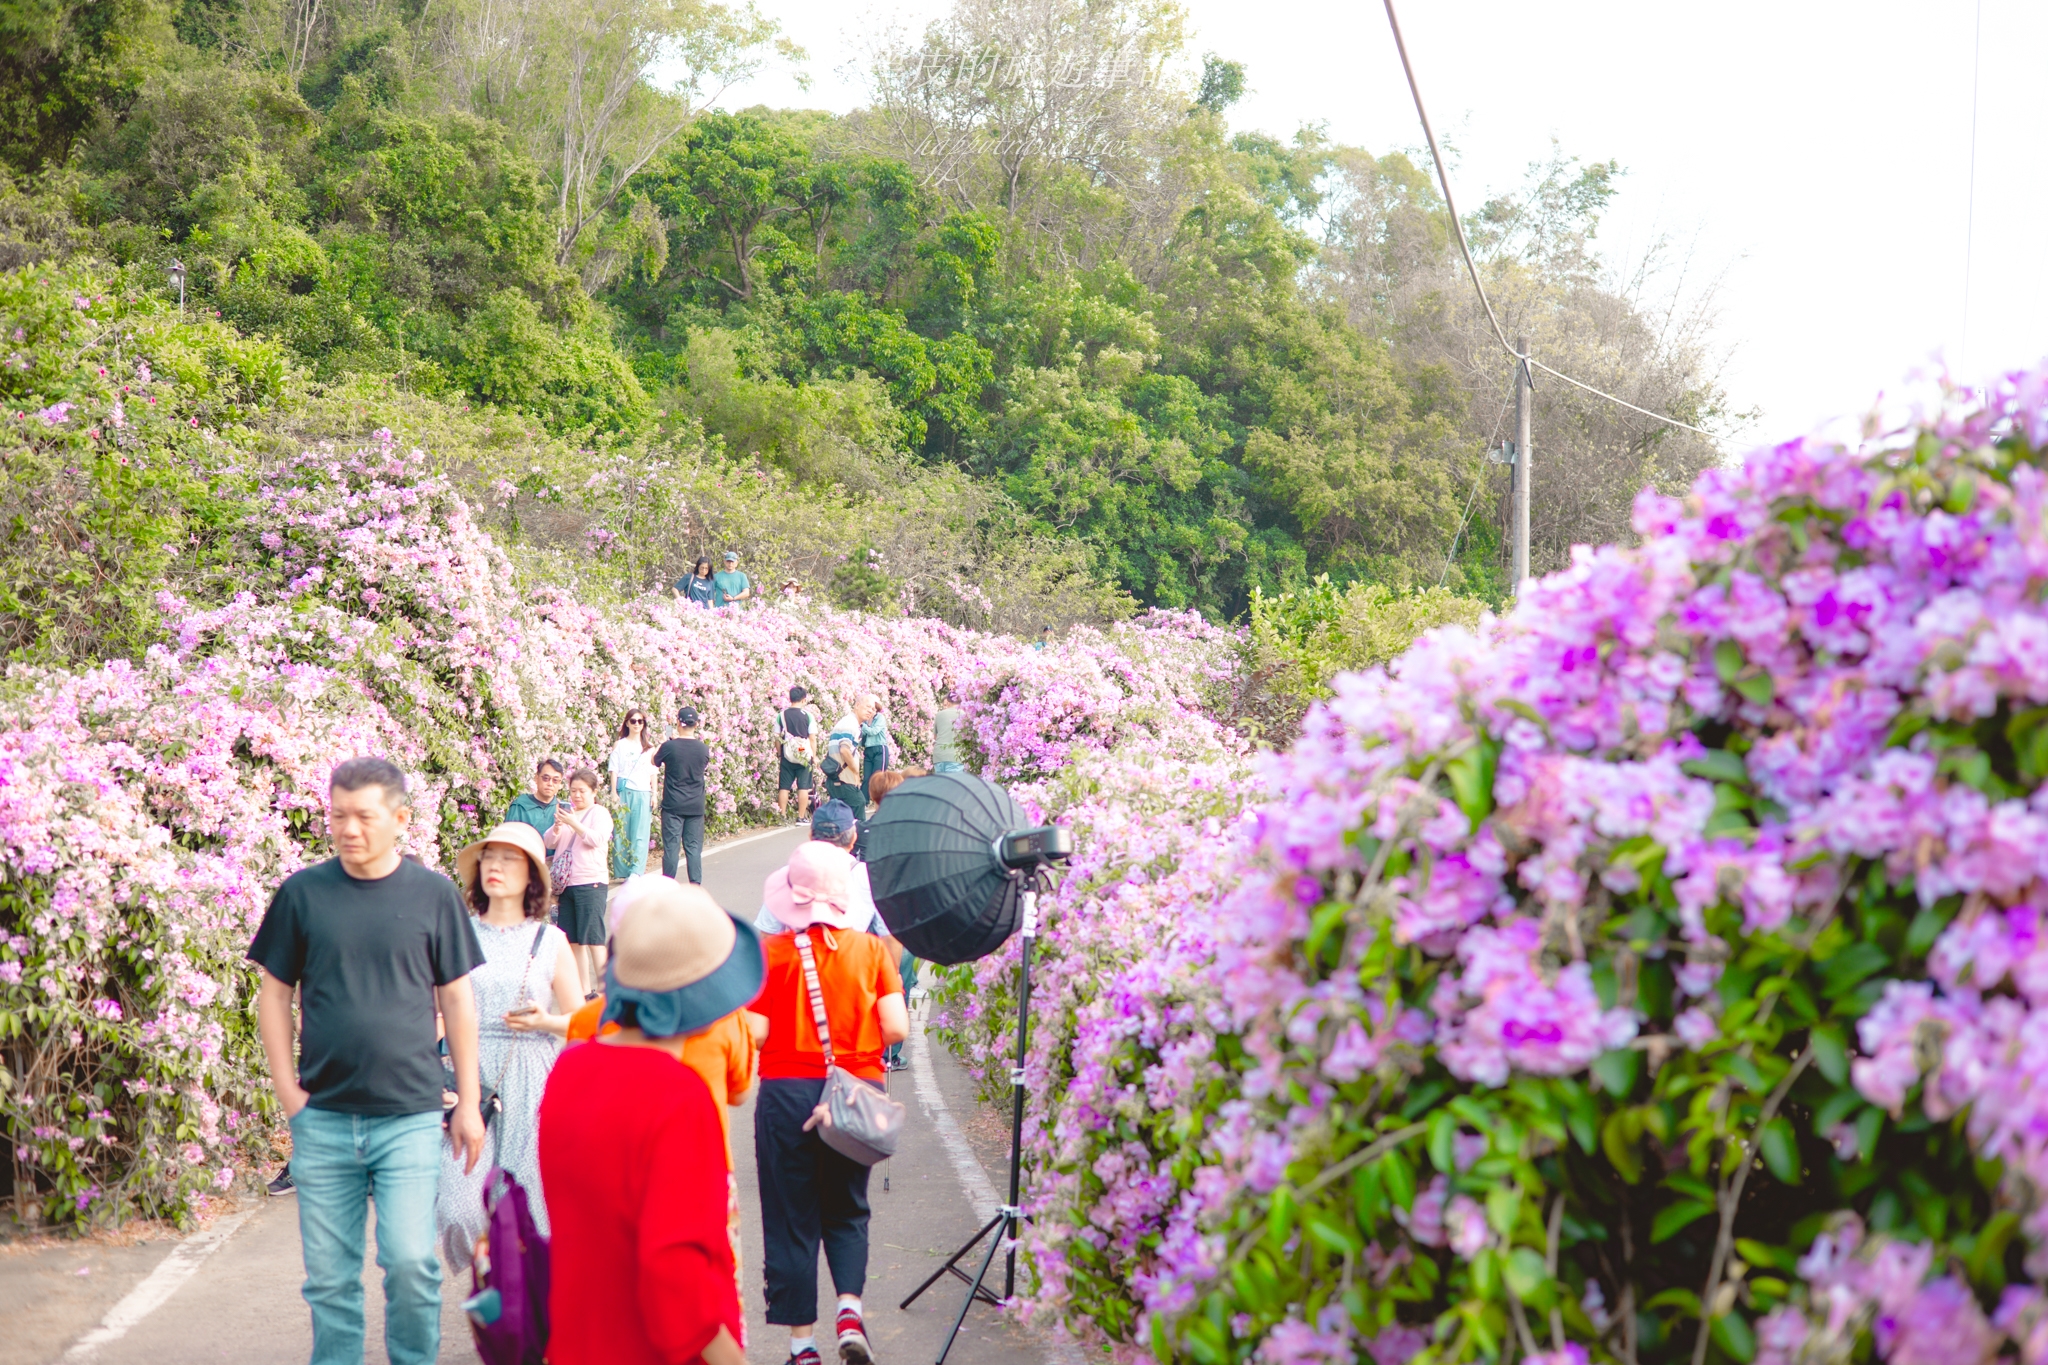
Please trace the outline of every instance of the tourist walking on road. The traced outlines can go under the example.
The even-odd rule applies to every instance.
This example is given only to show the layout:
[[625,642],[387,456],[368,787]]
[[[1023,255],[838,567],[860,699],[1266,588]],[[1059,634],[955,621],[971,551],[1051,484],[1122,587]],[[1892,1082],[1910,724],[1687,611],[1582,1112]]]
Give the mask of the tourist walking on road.
[[761,948],[752,930],[724,913],[700,888],[648,878],[633,885],[614,940],[616,953],[607,976],[605,1015],[619,1031],[567,1050],[552,1073],[540,1110],[540,1163],[553,1218],[550,1365],[664,1365],[701,1360],[708,1365],[746,1365],[744,1321],[728,1216],[731,1189],[718,1110],[704,1080],[681,1059],[687,1037],[730,1015],[755,997],[764,975]]
[[506,822],[458,854],[457,865],[485,961],[469,976],[478,1014],[480,1079],[494,1092],[499,1108],[487,1120],[489,1160],[468,1171],[452,1153],[444,1154],[435,1214],[443,1258],[454,1271],[468,1268],[477,1239],[485,1232],[484,1181],[490,1166],[506,1169],[528,1193],[531,1210],[541,1233],[549,1232],[549,1217],[540,1186],[537,1128],[539,1103],[571,1015],[581,1002],[580,973],[565,935],[549,922],[549,875],[542,837],[525,824]]
[[706,776],[710,759],[709,747],[698,735],[700,716],[694,707],[685,705],[677,713],[678,734],[657,747],[651,762],[662,771],[661,822],[660,828],[663,850],[662,875],[674,878],[681,855],[689,883],[702,884],[702,855],[706,809]]
[[721,608],[737,603],[745,602],[753,597],[752,583],[748,576],[740,570],[738,553],[728,550],[723,557],[724,568],[714,576],[714,593],[712,605]]
[[552,827],[564,776],[563,765],[551,758],[543,758],[536,767],[531,792],[522,793],[511,802],[504,817],[505,821],[524,823],[543,835]]
[[[398,842],[411,820],[405,777],[395,765],[379,758],[355,758],[338,765],[330,778],[328,826],[337,857],[294,873],[275,893],[248,953],[260,970],[256,1017],[273,1088],[289,1122],[315,1365],[360,1365],[364,1357],[363,1253],[368,1202],[375,1195],[377,1259],[384,1272],[386,1353],[391,1365],[431,1365],[440,1354],[441,1268],[435,1252],[435,1200],[443,1144],[456,1148],[466,1173],[476,1170],[486,1133],[479,1107],[478,1024],[469,975],[483,959],[461,895],[447,878],[398,853]],[[443,1118],[444,1069],[437,1055],[437,1006],[455,1076],[456,1102]],[[297,1056],[293,1055],[293,988],[301,994]]]
[[874,776],[887,770],[890,765],[891,738],[881,696],[870,692],[862,698],[858,704],[862,753],[862,773],[864,782],[871,783]]
[[821,1365],[816,1342],[818,1252],[821,1242],[838,1299],[834,1333],[839,1357],[847,1365],[869,1365],[874,1355],[864,1329],[862,1302],[868,1259],[868,1167],[829,1148],[816,1132],[826,1071],[825,1054],[805,977],[813,963],[837,1065],[878,1089],[883,1087],[882,1049],[908,1035],[907,1009],[893,958],[880,939],[852,927],[850,855],[814,840],[792,854],[786,881],[768,907],[791,932],[763,940],[767,979],[750,1012],[767,1019],[755,1113],[755,1149],[763,1224],[767,1322],[788,1327],[793,1365]]
[[623,717],[607,762],[614,791],[621,804],[621,817],[617,822],[619,846],[613,857],[613,873],[621,880],[644,872],[649,844],[652,790],[654,775],[651,759],[654,746],[645,712],[635,707]]
[[714,574],[711,560],[701,557],[696,562],[691,572],[674,584],[675,592],[687,602],[708,608],[712,606],[715,592]]
[[806,704],[807,690],[800,685],[791,687],[788,694],[790,705],[777,711],[776,730],[779,753],[776,805],[779,819],[788,817],[788,796],[795,793],[797,821],[807,820],[814,781],[812,766],[815,755],[817,717]]
[[603,978],[606,950],[605,912],[610,877],[606,860],[614,826],[610,812],[594,802],[600,779],[595,771],[581,767],[570,774],[567,803],[557,807],[557,822],[544,838],[544,846],[558,854],[567,853],[556,921],[574,949],[586,994],[597,990]]

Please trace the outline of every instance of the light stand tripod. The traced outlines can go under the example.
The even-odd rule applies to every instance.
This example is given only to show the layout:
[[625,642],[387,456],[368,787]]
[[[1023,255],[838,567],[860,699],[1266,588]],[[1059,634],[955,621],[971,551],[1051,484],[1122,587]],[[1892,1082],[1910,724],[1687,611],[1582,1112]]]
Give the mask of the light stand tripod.
[[[977,1301],[999,1307],[1015,1292],[1016,1243],[1021,1227],[1021,1132],[1025,1109],[1025,1064],[1028,1039],[1032,957],[1038,928],[1037,899],[1049,865],[1043,860],[1027,872],[1013,873],[1025,879],[1019,898],[1022,943],[1015,1064],[1011,1073],[1013,1096],[1012,1140],[1010,1150],[1008,1200],[990,1221],[948,1258],[946,1262],[900,1303],[904,1310],[948,1273],[969,1285],[956,1319],[939,1352],[935,1365],[943,1365],[964,1323],[969,1308]],[[998,1249],[1006,1249],[1005,1290],[1000,1299],[984,1285]],[[970,1278],[958,1264],[986,1238],[990,1241],[977,1272]]]

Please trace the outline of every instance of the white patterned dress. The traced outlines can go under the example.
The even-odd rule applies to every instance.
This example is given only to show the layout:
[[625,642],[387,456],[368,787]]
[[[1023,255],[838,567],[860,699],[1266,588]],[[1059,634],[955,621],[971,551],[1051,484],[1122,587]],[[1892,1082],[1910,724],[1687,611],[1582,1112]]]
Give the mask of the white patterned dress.
[[517,1033],[508,1027],[504,1018],[519,1002],[521,979],[525,979],[524,998],[553,1013],[553,979],[560,956],[569,946],[561,930],[547,924],[537,953],[528,962],[538,924],[531,921],[504,929],[471,917],[486,960],[470,976],[479,1018],[481,1082],[497,1088],[504,1109],[491,1123],[476,1170],[465,1174],[462,1159],[445,1143],[436,1204],[436,1223],[443,1258],[456,1272],[468,1268],[476,1238],[484,1232],[483,1181],[494,1160],[521,1182],[541,1233],[549,1230],[538,1165],[537,1111],[551,1068],[563,1044],[544,1032]]

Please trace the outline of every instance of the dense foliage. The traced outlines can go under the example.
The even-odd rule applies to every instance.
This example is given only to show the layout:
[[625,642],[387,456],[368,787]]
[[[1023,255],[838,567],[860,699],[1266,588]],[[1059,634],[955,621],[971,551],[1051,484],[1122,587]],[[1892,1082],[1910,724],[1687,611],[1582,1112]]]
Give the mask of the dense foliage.
[[[1229,128],[1244,72],[1213,58],[1197,81],[1172,4],[965,3],[918,38],[877,49],[870,107],[850,115],[708,108],[704,96],[752,70],[774,49],[773,28],[744,7],[622,0],[494,5],[127,0],[82,8],[29,7],[10,20],[0,107],[18,113],[0,147],[0,268],[93,257],[108,293],[178,300],[169,271],[182,265],[188,314],[275,349],[312,383],[516,414],[571,450],[617,451],[612,478],[661,486],[680,447],[786,482],[731,520],[760,527],[784,501],[847,501],[886,533],[816,544],[803,573],[850,607],[947,596],[943,582],[1009,579],[1028,563],[1052,564],[1036,591],[991,613],[1003,627],[1113,618],[1128,601],[1237,618],[1254,594],[1305,590],[1316,574],[1401,588],[1446,578],[1455,591],[1500,601],[1499,473],[1479,453],[1497,432],[1500,377],[1462,312],[1436,198],[1406,158]],[[1616,169],[1559,161],[1472,220],[1506,306],[1549,350],[1642,401],[1710,421],[1720,405],[1697,328],[1639,289],[1608,282],[1590,245]],[[1538,562],[1621,531],[1627,500],[1645,480],[1674,490],[1713,453],[1707,443],[1545,395],[1547,497]],[[941,554],[885,532],[923,519],[935,502],[954,508]],[[498,450],[483,473],[525,483],[526,463]],[[636,591],[672,568],[642,554]]]
[[266,475],[255,495],[262,521],[247,527],[271,584],[204,611],[166,591],[158,602],[171,644],[78,673],[16,667],[0,692],[0,1102],[12,1149],[16,1203],[50,1221],[108,1221],[137,1211],[182,1217],[193,1195],[228,1185],[268,1145],[274,1112],[254,1035],[247,942],[277,881],[324,852],[324,791],[332,764],[356,752],[388,753],[414,776],[416,818],[407,848],[435,866],[491,825],[541,755],[597,763],[626,708],[670,717],[684,700],[699,708],[714,756],[707,780],[713,827],[742,825],[772,805],[775,704],[798,681],[834,712],[868,689],[882,693],[905,756],[925,756],[937,692],[958,686],[981,718],[1013,667],[1059,684],[1065,711],[1030,729],[1016,715],[978,729],[985,762],[1002,767],[1013,750],[1045,763],[1076,748],[1134,742],[1218,699],[1230,676],[1231,640],[1193,616],[1161,616],[1103,634],[1083,628],[1050,652],[927,620],[848,615],[805,603],[713,613],[658,596],[600,608],[553,587],[527,592],[460,496],[387,437],[358,450],[307,452]]
[[[1860,450],[1798,440],[1701,478],[1683,502],[1645,492],[1636,505],[1642,547],[1586,550],[1500,620],[1434,631],[1386,669],[1343,677],[1290,753],[1149,785],[1142,770],[1069,811],[1085,837],[1043,945],[1029,1136],[1033,1308],[1130,1357],[1307,1362],[1501,1359],[1976,1362],[2039,1355],[2044,1257],[2039,954],[2048,564],[2048,373],[1959,396]],[[972,1052],[998,1067],[1013,953],[953,979],[953,1023]],[[1067,778],[1043,772],[1049,809]]]

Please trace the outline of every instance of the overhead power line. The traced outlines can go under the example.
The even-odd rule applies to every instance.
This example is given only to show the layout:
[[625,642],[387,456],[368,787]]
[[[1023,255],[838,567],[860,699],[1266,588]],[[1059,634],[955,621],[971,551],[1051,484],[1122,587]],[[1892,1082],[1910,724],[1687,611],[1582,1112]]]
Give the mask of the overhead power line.
[[1404,70],[1415,103],[1460,251],[1493,331],[1501,346],[1516,360],[1617,405],[1671,426],[1709,436],[1709,432],[1699,427],[1636,405],[1581,381],[1519,351],[1508,341],[1477,273],[1453,198],[1444,161],[1437,144],[1405,45],[1392,0],[1383,1]]

